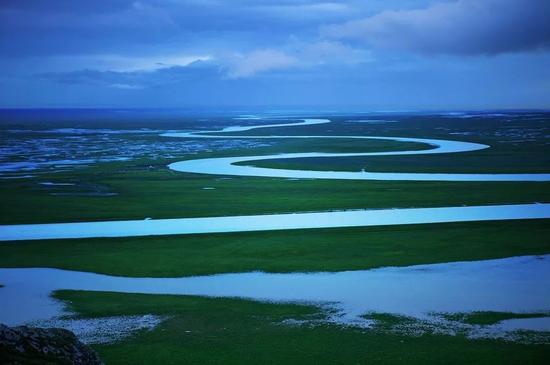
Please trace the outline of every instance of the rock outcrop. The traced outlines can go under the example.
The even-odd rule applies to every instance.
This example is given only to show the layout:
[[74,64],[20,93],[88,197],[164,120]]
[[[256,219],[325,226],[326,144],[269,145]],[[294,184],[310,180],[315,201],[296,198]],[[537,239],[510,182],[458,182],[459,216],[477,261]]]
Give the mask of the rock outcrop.
[[0,364],[20,365],[27,364],[52,364],[99,365],[103,364],[99,357],[95,351],[78,340],[76,336],[68,330],[55,328],[51,329],[46,329],[23,326],[17,327],[10,327],[0,324]]

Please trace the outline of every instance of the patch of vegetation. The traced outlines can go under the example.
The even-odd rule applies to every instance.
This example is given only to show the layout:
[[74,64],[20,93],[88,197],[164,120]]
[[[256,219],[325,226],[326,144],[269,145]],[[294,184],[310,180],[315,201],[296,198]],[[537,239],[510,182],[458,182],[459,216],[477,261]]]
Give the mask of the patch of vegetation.
[[30,241],[0,244],[0,267],[51,267],[127,276],[171,277],[260,270],[269,272],[334,271],[368,269],[387,266],[399,266],[501,258],[522,255],[550,254],[549,227],[547,220],[526,220],[522,221],[502,221],[368,227],[231,233],[195,235]]
[[435,363],[458,364],[485,364],[489,363],[508,364],[545,364],[550,356],[550,346],[516,344],[493,340],[469,340],[462,336],[427,335],[412,337],[327,324],[315,326],[288,326],[280,323],[286,319],[306,319],[323,317],[320,309],[303,305],[262,303],[233,299],[206,298],[187,296],[169,296],[73,291],[60,291],[55,294],[56,298],[67,301],[71,310],[78,312],[83,317],[155,314],[169,316],[160,326],[150,331],[144,331],[130,338],[114,344],[93,346],[107,364],[341,364],[418,364]]

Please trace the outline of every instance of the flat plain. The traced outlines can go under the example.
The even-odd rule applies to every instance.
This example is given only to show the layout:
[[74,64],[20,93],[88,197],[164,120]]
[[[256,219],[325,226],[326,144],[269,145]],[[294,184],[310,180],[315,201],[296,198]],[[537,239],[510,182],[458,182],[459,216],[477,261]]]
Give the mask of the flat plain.
[[[424,144],[377,140],[315,139],[241,139],[213,140],[161,137],[163,131],[213,131],[230,126],[297,122],[306,117],[331,119],[331,123],[306,126],[264,128],[240,133],[247,135],[364,135],[443,139],[488,144],[489,149],[453,154],[263,160],[246,164],[273,168],[339,171],[489,173],[548,173],[550,114],[545,112],[393,114],[280,116],[264,115],[255,119],[234,119],[238,115],[127,115],[118,118],[108,111],[86,114],[68,111],[37,116],[21,112],[3,112],[0,194],[4,207],[0,225],[14,224],[226,216],[366,209],[550,203],[550,182],[359,181],[355,180],[289,179],[181,173],[166,168],[172,162],[201,158],[262,155],[295,152],[368,152],[430,149]],[[506,336],[477,336],[486,329],[505,320],[549,316],[550,306],[535,312],[480,311],[448,314],[445,328],[397,313],[364,313],[370,327],[330,322],[333,309],[316,303],[259,301],[186,295],[161,295],[100,291],[58,290],[51,294],[65,305],[73,319],[155,315],[162,319],[156,327],[136,331],[113,342],[93,344],[107,364],[189,363],[216,364],[301,363],[463,363],[545,363],[550,356],[549,331],[518,331]],[[250,232],[138,237],[0,242],[0,268],[52,268],[128,277],[170,278],[233,273],[302,273],[337,272],[534,256],[545,260],[550,251],[550,227],[547,219]]]

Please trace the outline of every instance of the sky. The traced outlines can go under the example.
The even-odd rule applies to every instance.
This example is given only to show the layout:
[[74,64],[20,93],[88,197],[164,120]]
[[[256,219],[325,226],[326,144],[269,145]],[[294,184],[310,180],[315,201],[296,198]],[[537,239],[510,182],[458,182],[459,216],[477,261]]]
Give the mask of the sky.
[[0,107],[116,107],[188,108],[277,107],[346,110],[442,110],[550,108],[550,0],[248,0],[1,0],[0,5]]

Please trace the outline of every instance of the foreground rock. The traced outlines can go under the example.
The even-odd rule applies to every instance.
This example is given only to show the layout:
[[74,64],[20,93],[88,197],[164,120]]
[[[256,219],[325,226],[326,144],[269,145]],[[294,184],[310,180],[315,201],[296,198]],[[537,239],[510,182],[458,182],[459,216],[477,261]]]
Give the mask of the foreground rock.
[[53,364],[98,365],[103,364],[96,352],[92,349],[80,342],[73,333],[67,330],[54,328],[52,329],[44,329],[24,326],[18,327],[10,327],[0,324],[0,364],[7,364],[20,365],[27,364]]

